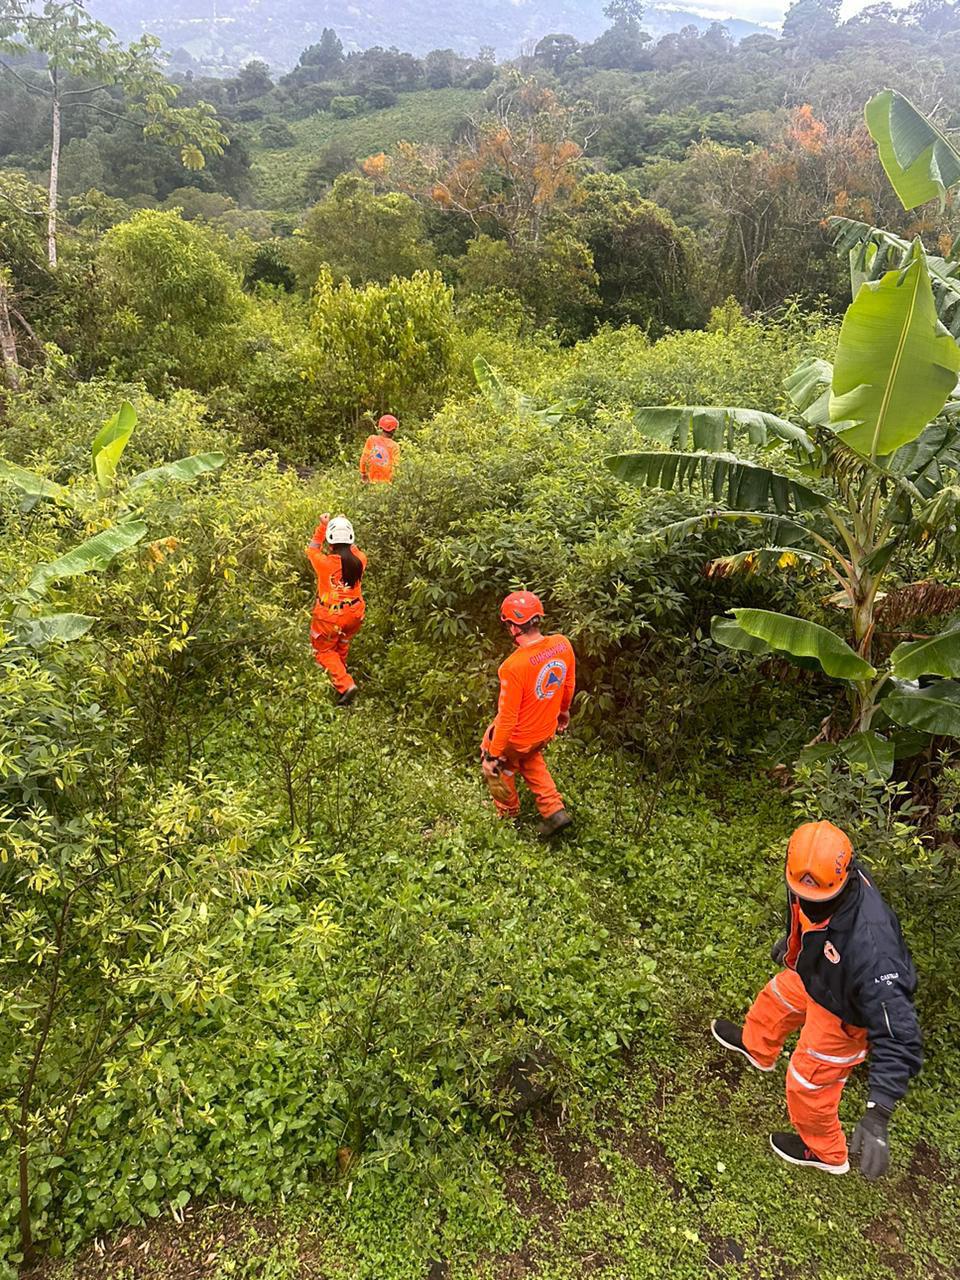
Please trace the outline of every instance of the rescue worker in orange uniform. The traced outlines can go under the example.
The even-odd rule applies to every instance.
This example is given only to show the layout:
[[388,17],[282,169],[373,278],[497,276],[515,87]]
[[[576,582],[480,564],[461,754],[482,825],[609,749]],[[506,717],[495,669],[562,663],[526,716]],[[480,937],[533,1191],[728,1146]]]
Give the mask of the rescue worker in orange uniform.
[[499,667],[500,690],[497,716],[484,735],[481,747],[483,773],[500,817],[514,819],[521,809],[515,779],[518,772],[533,794],[541,819],[539,830],[541,837],[548,840],[573,822],[542,756],[543,747],[559,732],[564,732],[570,723],[570,709],[575,690],[575,655],[569,640],[561,634],[544,636],[541,631],[544,609],[537,595],[523,591],[509,594],[502,603],[500,616],[517,648]]
[[394,438],[399,425],[398,420],[393,415],[387,414],[380,417],[378,424],[378,432],[368,436],[361,455],[359,467],[361,479],[369,483],[388,483],[392,481],[399,457],[399,448]]
[[324,514],[305,552],[316,574],[317,590],[311,625],[311,642],[316,660],[327,672],[338,695],[338,705],[348,706],[357,694],[357,685],[347,671],[346,664],[350,643],[361,627],[364,617],[365,605],[362,593],[362,579],[368,559],[354,544],[354,532],[351,522],[341,515],[334,518]]
[[860,1157],[860,1171],[870,1182],[885,1173],[889,1162],[888,1127],[895,1105],[922,1064],[922,1040],[913,1002],[917,976],[897,919],[854,856],[849,837],[828,821],[800,825],[789,841],[785,872],[788,894],[787,933],[771,950],[774,961],[787,966],[766,985],[751,1007],[742,1028],[724,1019],[713,1020],[712,1033],[723,1047],[743,1055],[757,1070],[772,1071],[788,1034],[801,1031],[787,1068],[785,1097],[795,1133],[773,1133],[769,1139],[775,1154],[789,1163],[839,1175],[849,1171],[848,1147],[837,1113],[843,1087],[854,1068],[869,1057],[869,1098],[865,1112],[854,1132],[849,1152]]

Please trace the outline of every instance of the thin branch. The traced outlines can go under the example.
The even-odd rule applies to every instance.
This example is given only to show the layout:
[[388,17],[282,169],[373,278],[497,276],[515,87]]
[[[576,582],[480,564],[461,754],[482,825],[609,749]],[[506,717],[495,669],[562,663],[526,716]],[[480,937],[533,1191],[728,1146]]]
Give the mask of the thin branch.
[[98,92],[112,87],[111,81],[87,88],[64,91],[61,95],[62,99],[81,96]]
[[46,210],[29,210],[20,205],[10,196],[0,188],[0,199],[3,199],[19,212],[26,216],[31,216],[42,217],[46,215]]
[[52,98],[52,92],[40,85],[33,84],[20,75],[2,59],[0,59],[0,69],[5,70],[29,91],[37,93],[48,98]]
[[8,311],[15,317],[30,339],[35,342],[39,347],[43,345],[34,330],[17,308],[12,305],[8,301]]

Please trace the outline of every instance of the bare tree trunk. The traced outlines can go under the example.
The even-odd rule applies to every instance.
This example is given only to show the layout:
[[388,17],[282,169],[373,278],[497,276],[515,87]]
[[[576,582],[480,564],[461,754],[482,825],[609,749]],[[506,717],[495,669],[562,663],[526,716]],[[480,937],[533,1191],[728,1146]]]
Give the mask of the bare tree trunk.
[[61,102],[56,68],[51,68],[49,72],[51,83],[53,87],[52,104],[52,138],[48,201],[48,261],[52,269],[57,267],[57,221],[61,140]]
[[14,391],[20,390],[20,370],[16,342],[11,322],[8,301],[8,286],[2,275],[0,275],[0,354],[2,358],[6,383]]

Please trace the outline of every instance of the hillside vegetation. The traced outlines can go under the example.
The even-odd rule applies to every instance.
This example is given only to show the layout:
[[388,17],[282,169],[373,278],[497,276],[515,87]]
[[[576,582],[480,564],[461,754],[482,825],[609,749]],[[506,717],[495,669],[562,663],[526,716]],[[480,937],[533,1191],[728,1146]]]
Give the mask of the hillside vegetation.
[[[801,0],[778,37],[733,45],[719,28],[648,41],[636,4],[611,4],[608,28],[588,44],[548,35],[518,62],[372,49],[348,55],[329,28],[281,81],[255,62],[227,81],[166,77],[151,42],[125,47],[76,4],[4,6],[0,6],[0,705],[0,1276],[68,1280],[452,1280],[953,1279],[960,1250],[958,799],[960,795],[960,290],[954,5],[839,21],[835,5]],[[915,962],[926,1061],[890,1120],[888,1172],[828,1177],[775,1160],[767,1135],[786,1126],[784,1065],[763,1076],[715,1044],[710,1019],[740,1017],[776,967],[770,950],[783,930],[784,843],[799,821],[839,823],[900,919]],[[578,660],[571,724],[546,750],[574,825],[560,839],[541,841],[529,793],[516,822],[497,820],[479,762],[512,638],[498,616],[507,592],[540,595],[548,629],[569,636]],[[325,513],[347,515],[366,556],[365,617],[348,656],[357,698],[342,706],[310,644],[318,583],[305,551]],[[399,417],[399,465],[391,484],[363,483],[359,455],[383,413]],[[855,1069],[839,1106],[848,1135],[865,1113],[869,1070]]]
[[320,111],[305,119],[291,122],[292,145],[271,149],[258,142],[252,146],[252,174],[254,195],[261,206],[272,209],[297,209],[302,203],[304,174],[313,166],[324,148],[334,146],[344,162],[362,160],[378,151],[393,149],[401,141],[424,145],[446,146],[471,114],[481,109],[482,95],[477,90],[446,88],[406,93],[395,105],[353,118],[341,118],[328,111]]

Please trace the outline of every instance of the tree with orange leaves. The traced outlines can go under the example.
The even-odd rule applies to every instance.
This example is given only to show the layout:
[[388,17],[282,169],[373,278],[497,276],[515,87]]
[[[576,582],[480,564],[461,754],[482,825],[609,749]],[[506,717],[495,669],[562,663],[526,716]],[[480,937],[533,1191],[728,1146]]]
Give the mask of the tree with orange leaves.
[[392,157],[372,156],[362,166],[367,177],[467,218],[480,231],[493,231],[506,236],[511,244],[539,241],[545,218],[575,190],[587,140],[573,140],[573,110],[562,105],[553,91],[518,75],[497,99],[489,119],[473,123],[466,138],[451,151],[400,142]]

